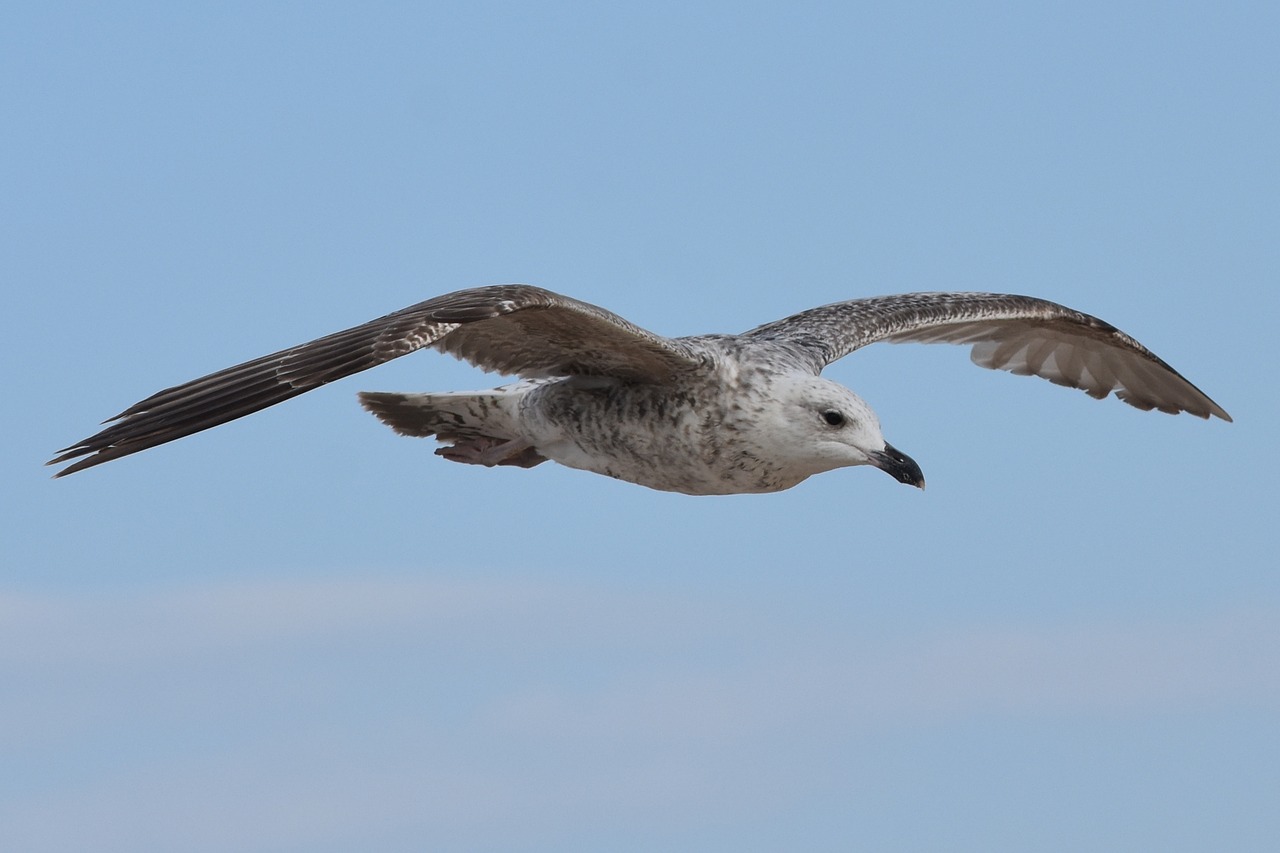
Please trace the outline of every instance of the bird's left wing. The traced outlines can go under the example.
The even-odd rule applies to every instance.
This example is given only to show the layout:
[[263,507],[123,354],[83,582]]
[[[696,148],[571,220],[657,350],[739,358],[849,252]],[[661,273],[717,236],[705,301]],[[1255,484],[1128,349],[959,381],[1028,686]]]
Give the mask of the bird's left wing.
[[204,376],[149,396],[110,420],[107,428],[65,449],[49,465],[85,457],[55,474],[62,476],[232,421],[331,382],[429,346],[450,353],[483,369],[528,377],[594,375],[639,382],[657,382],[698,364],[681,343],[653,334],[602,308],[530,285],[502,285],[453,292],[409,307],[361,325]]
[[878,341],[965,344],[972,345],[971,360],[983,367],[1039,376],[1057,384],[1081,389],[1098,399],[1114,391],[1118,398],[1140,409],[1176,413],[1184,411],[1207,419],[1211,415],[1230,421],[1230,416],[1217,404],[1157,356],[1124,332],[1093,316],[1045,300],[1018,295],[944,292],[906,294],[845,301],[812,309],[750,330],[745,336],[777,343],[794,353],[815,372],[859,348]]

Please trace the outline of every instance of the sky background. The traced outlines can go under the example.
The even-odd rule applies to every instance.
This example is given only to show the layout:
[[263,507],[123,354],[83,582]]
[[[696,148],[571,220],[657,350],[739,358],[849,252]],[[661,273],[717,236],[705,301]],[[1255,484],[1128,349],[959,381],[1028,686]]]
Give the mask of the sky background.
[[[8,3],[0,33],[0,198],[5,443],[0,456],[0,847],[28,851],[654,850],[1265,851],[1280,837],[1280,578],[1277,571],[1276,398],[1270,367],[1280,265],[1280,12],[1270,3],[674,4],[74,4]],[[823,302],[911,290],[995,290],[1039,295],[1100,316],[1136,336],[1224,405],[1235,424],[1148,413],[1041,382],[973,368],[962,348],[872,346],[828,370],[878,409],[887,438],[921,463],[930,485],[923,494],[868,468],[830,472],[779,495],[701,498],[665,494],[558,467],[486,470],[433,458],[431,444],[397,437],[356,405],[355,391],[488,388],[496,380],[432,352],[401,360],[230,425],[55,482],[41,462],[153,391],[458,288],[515,281],[543,285],[610,308],[661,334],[739,331]]]

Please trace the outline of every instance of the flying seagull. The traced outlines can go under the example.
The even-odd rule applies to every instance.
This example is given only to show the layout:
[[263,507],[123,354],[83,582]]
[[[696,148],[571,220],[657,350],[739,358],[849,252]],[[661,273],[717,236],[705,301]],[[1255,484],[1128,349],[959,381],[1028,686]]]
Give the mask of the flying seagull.
[[666,339],[606,310],[535,286],[503,285],[455,291],[334,334],[207,375],[144,399],[110,420],[104,430],[68,448],[48,464],[78,460],[54,475],[62,476],[217,426],[419,349],[432,347],[487,370],[520,377],[515,383],[484,391],[453,393],[359,393],[361,405],[401,435],[438,438],[437,454],[458,463],[531,467],[548,460],[661,490],[695,494],[765,493],[788,489],[815,474],[845,466],[872,465],[906,484],[924,487],[923,473],[912,459],[884,441],[877,415],[852,391],[819,375],[825,366],[874,341],[971,344],[971,360],[983,367],[1036,376],[1103,398],[1112,393],[1135,408],[1232,420],[1226,411],[1135,339],[1097,318],[1039,298],[989,293],[917,293],[850,300],[817,307],[736,335],[715,334]]

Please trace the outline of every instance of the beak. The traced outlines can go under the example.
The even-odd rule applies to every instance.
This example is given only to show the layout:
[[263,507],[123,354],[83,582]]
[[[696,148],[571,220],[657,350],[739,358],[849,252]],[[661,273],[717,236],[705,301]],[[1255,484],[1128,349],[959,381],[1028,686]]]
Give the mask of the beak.
[[870,463],[902,483],[912,485],[923,490],[925,486],[924,476],[918,464],[908,456],[887,443],[883,451],[868,454]]

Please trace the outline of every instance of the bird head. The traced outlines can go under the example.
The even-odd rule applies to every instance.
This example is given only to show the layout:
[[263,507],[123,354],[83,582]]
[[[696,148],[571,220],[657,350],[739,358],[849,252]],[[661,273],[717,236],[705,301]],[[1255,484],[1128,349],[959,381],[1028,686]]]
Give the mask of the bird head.
[[772,389],[777,408],[772,409],[769,428],[782,438],[779,446],[770,449],[775,459],[799,470],[807,470],[806,476],[842,467],[870,465],[884,471],[900,482],[924,489],[925,481],[920,468],[912,459],[886,442],[877,416],[863,400],[844,386],[818,376],[780,376]]

